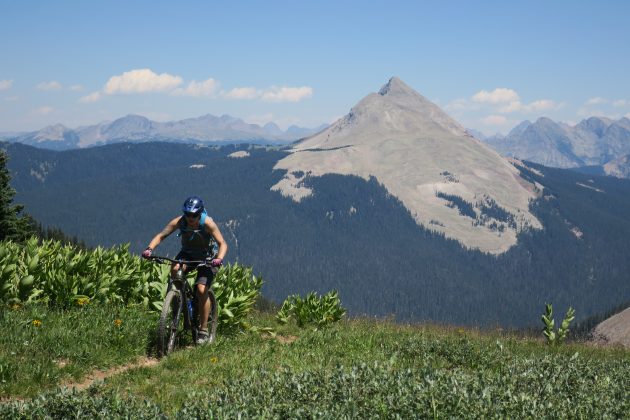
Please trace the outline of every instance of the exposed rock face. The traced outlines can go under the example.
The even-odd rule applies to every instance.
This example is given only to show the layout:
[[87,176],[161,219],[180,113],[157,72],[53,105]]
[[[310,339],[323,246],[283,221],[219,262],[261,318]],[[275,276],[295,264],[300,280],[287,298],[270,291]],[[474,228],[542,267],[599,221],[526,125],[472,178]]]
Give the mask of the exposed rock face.
[[77,147],[79,140],[78,135],[72,130],[60,124],[55,124],[33,133],[22,134],[16,137],[20,142],[25,144],[39,146],[54,150],[62,150]]
[[614,176],[620,178],[630,178],[630,155],[625,155],[606,163],[603,167],[604,171],[607,175]]
[[[321,176],[329,173],[359,176],[367,180],[372,175],[408,208],[419,224],[458,240],[465,246],[492,253],[502,253],[515,244],[517,231],[526,226],[540,228],[540,223],[528,210],[529,201],[536,197],[537,187],[523,180],[514,166],[496,152],[468,134],[464,128],[434,104],[394,77],[378,92],[366,96],[346,115],[324,131],[295,144],[290,155],[278,162],[275,168],[288,170],[287,177],[271,188],[299,202],[313,192],[303,185],[305,176]],[[491,208],[503,210],[499,217]]]
[[628,308],[623,311],[609,318],[597,325],[593,332],[593,336],[596,342],[613,345],[618,344],[630,348],[630,308]]
[[602,165],[621,156],[630,154],[630,120],[623,118],[616,121],[599,117],[591,117],[574,126],[556,122],[546,118],[540,118],[534,123],[526,121],[513,129],[507,136],[497,136],[485,138],[484,141],[504,156],[508,156],[530,161],[553,167],[570,168],[583,166]]

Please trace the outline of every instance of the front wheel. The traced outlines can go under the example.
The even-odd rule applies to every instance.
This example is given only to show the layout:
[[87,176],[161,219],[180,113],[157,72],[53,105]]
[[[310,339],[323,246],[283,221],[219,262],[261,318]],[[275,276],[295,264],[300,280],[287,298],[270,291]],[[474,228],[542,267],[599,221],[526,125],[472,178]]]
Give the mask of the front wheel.
[[179,333],[183,330],[184,318],[182,315],[183,303],[180,291],[172,288],[167,294],[165,298],[159,322],[158,333],[158,356],[161,357],[165,356],[173,351],[176,345]]

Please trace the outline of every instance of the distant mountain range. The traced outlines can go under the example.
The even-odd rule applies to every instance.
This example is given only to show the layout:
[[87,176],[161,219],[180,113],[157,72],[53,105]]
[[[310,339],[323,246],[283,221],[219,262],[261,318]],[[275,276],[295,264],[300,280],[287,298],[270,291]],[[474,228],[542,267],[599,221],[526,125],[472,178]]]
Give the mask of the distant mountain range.
[[[338,290],[343,303],[352,315],[366,314],[378,316],[394,315],[397,319],[491,326],[537,326],[545,302],[552,302],[557,312],[562,314],[570,304],[578,311],[577,321],[600,314],[629,300],[630,246],[630,181],[609,177],[600,177],[539,166],[519,167],[526,181],[543,186],[543,196],[532,202],[530,210],[544,228],[519,231],[516,244],[506,252],[493,255],[462,246],[459,242],[419,225],[414,216],[375,177],[368,180],[355,176],[330,174],[305,178],[302,183],[314,193],[297,202],[271,190],[287,173],[272,168],[289,154],[277,148],[236,145],[212,147],[164,142],[149,142],[138,144],[125,143],[64,151],[53,151],[15,143],[0,143],[8,152],[13,187],[18,191],[14,202],[25,205],[26,211],[46,226],[55,226],[93,246],[131,243],[131,250],[139,254],[151,239],[178,211],[186,195],[200,194],[229,244],[228,261],[250,265],[264,280],[263,295],[280,303],[290,294]],[[441,199],[446,215],[467,205],[453,194]],[[175,255],[180,243],[174,234],[159,246],[158,253]],[[475,223],[473,218],[462,216],[461,222]]]
[[525,121],[518,125],[506,136],[498,135],[488,137],[470,129],[471,133],[479,138],[503,155],[542,164],[546,166],[564,168],[599,167],[601,173],[621,177],[627,177],[630,172],[630,168],[628,164],[630,152],[630,119],[624,118],[616,120],[600,117],[590,117],[573,126],[546,118],[541,118],[534,122]]
[[[626,303],[630,294],[630,181],[552,168],[504,157],[474,137],[438,107],[395,77],[381,89],[362,98],[346,115],[326,130],[285,148],[241,144],[216,147],[168,142],[130,142],[62,151],[47,150],[18,143],[0,143],[7,150],[16,203],[24,204],[27,212],[46,226],[55,226],[93,246],[130,243],[132,252],[140,252],[160,229],[176,215],[186,195],[200,195],[230,246],[228,261],[251,265],[264,279],[263,294],[280,303],[290,294],[336,289],[350,313],[473,325],[536,326],[545,302],[551,302],[560,314],[570,305],[576,308],[578,321]],[[115,138],[133,129],[151,130],[151,121],[132,119],[102,130]],[[173,255],[180,246],[174,234],[158,250]]]
[[262,126],[246,123],[241,119],[225,115],[218,117],[209,114],[201,117],[169,122],[156,122],[140,115],[129,115],[111,122],[105,122],[95,125],[71,129],[59,124],[49,126],[35,132],[23,133],[4,133],[1,138],[10,142],[17,142],[42,148],[57,150],[65,150],[124,142],[166,141],[190,143],[260,143],[285,144],[316,133],[327,127],[325,124],[314,128],[304,128],[291,125],[285,132],[274,123],[270,122]]

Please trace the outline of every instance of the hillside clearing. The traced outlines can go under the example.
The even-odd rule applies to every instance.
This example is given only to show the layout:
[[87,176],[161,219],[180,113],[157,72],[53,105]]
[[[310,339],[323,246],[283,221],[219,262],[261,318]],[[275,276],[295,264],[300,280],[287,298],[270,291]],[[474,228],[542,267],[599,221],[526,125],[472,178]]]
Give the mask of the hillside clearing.
[[[619,348],[603,348],[574,344],[550,348],[537,339],[521,338],[497,331],[485,332],[476,330],[425,325],[401,325],[386,321],[362,319],[346,320],[321,330],[297,328],[294,324],[278,326],[272,316],[258,313],[250,318],[251,326],[274,327],[275,333],[244,332],[229,336],[221,335],[215,345],[182,349],[150,366],[129,365],[130,361],[144,358],[151,346],[149,330],[154,327],[155,318],[134,309],[125,313],[124,325],[135,325],[136,332],[128,331],[127,356],[111,364],[111,356],[105,351],[88,365],[110,370],[112,375],[94,383],[84,391],[60,389],[59,385],[68,384],[68,367],[82,362],[75,356],[85,345],[85,340],[67,341],[63,347],[51,347],[48,357],[58,361],[50,372],[25,378],[15,363],[42,363],[35,353],[17,354],[16,336],[22,338],[24,328],[32,335],[34,342],[49,343],[45,330],[58,323],[55,318],[66,320],[88,312],[98,326],[112,316],[112,309],[94,307],[68,311],[60,314],[40,308],[9,311],[2,321],[10,339],[4,338],[0,353],[3,396],[14,400],[0,404],[0,417],[71,417],[92,413],[97,416],[146,418],[158,416],[189,417],[422,417],[433,416],[466,417],[627,417],[630,413],[630,400],[626,397],[630,384],[630,351]],[[34,331],[27,323],[36,311],[47,322]],[[92,348],[107,348],[115,354],[121,342],[93,343]],[[94,369],[85,369],[73,378],[75,384],[84,383]],[[12,342],[13,351],[7,349],[6,342]],[[22,402],[17,398],[38,396]]]

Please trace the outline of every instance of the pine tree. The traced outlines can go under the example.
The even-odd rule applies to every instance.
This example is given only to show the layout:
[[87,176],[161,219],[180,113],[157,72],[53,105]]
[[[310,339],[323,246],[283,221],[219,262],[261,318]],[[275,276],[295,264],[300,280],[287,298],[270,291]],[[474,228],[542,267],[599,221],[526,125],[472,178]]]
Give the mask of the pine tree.
[[5,151],[0,150],[0,240],[8,240],[22,241],[34,234],[33,222],[31,217],[27,215],[20,215],[23,209],[23,205],[13,205],[13,199],[16,192],[10,185],[11,177],[6,165],[8,159]]

